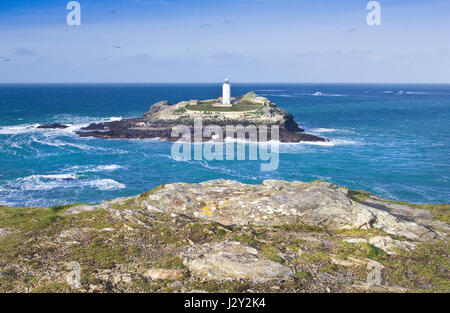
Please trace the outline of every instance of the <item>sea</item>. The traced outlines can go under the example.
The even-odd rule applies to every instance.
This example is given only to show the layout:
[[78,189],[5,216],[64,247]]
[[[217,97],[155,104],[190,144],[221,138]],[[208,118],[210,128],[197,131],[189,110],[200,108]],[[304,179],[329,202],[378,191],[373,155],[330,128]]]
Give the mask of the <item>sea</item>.
[[[450,85],[350,84],[282,84],[276,83],[232,84],[232,95],[237,96],[252,91],[269,99],[288,111],[306,132],[326,138],[328,142],[313,143],[279,144],[279,167],[272,171],[261,171],[261,160],[187,160],[171,157],[172,143],[156,139],[142,140],[111,140],[79,137],[74,132],[92,122],[109,121],[140,116],[147,111],[153,103],[164,100],[176,103],[181,100],[218,98],[221,93],[221,84],[0,84],[0,204],[9,206],[42,207],[71,203],[98,203],[105,200],[140,194],[162,184],[181,182],[195,183],[215,179],[229,179],[251,184],[258,184],[267,179],[298,180],[302,181],[321,180],[355,189],[363,189],[387,199],[421,203],[450,203]],[[36,124],[59,123],[69,125],[68,129],[54,130],[35,129]]]

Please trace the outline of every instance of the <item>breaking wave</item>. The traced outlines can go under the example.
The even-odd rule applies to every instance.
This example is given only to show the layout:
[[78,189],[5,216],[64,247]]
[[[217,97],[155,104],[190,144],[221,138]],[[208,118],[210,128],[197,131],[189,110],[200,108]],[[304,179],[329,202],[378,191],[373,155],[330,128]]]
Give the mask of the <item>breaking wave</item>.
[[68,173],[64,174],[33,175],[17,179],[13,182],[7,183],[5,187],[10,187],[7,189],[3,188],[4,191],[16,192],[19,191],[47,191],[60,188],[73,188],[86,187],[101,190],[111,190],[122,189],[126,187],[125,185],[114,180],[110,179],[100,179],[98,178],[90,179],[84,176],[73,173]]
[[67,117],[56,119],[53,121],[48,122],[51,123],[59,123],[68,126],[67,128],[63,129],[40,129],[36,127],[43,125],[38,123],[30,124],[9,125],[5,126],[0,126],[0,135],[17,135],[27,133],[37,132],[42,133],[72,133],[78,130],[83,127],[85,127],[92,123],[119,121],[123,117],[109,117],[105,118],[85,117],[71,116],[71,118]]
[[308,129],[306,132],[317,134],[328,133],[354,133],[354,132],[349,130],[343,129],[325,128],[310,128],[312,129]]
[[316,96],[333,97],[344,97],[348,95],[340,94],[334,94],[324,93],[317,91],[317,92],[310,94],[312,93],[304,93],[301,95],[306,96]]

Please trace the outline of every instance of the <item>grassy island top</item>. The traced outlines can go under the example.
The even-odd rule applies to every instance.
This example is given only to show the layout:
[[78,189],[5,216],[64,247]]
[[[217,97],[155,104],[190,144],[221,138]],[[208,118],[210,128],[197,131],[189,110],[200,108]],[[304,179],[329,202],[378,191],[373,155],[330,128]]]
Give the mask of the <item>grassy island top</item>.
[[185,107],[188,110],[193,111],[216,112],[234,112],[255,111],[261,109],[264,105],[261,103],[256,103],[246,100],[242,100],[238,102],[232,107],[219,107],[212,105],[218,101],[211,100],[213,101],[198,102],[200,103],[197,105],[189,105]]
[[263,97],[260,97],[253,92],[249,92],[243,96],[232,98],[232,105],[228,106],[221,104],[221,98],[206,100],[201,100],[199,101],[195,100],[189,101],[191,102],[183,108],[189,111],[204,112],[236,112],[257,111],[261,109],[266,106],[275,106],[269,100]]

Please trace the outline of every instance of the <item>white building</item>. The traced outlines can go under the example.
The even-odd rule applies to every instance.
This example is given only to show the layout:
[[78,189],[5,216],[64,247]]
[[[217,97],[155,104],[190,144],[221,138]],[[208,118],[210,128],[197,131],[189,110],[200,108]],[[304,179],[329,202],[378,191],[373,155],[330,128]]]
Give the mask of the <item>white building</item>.
[[224,82],[223,87],[222,104],[225,105],[230,105],[231,107],[231,89],[229,81],[230,80],[226,78]]

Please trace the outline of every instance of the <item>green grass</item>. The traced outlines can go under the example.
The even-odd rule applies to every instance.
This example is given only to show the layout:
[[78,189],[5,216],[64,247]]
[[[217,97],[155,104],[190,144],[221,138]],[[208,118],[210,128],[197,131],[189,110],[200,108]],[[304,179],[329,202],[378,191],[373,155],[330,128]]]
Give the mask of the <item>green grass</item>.
[[298,259],[299,259],[300,263],[309,264],[330,264],[331,260],[326,252],[316,251],[313,253],[308,253],[306,252],[301,254]]
[[174,114],[179,115],[185,114],[184,113],[188,110],[185,108],[180,108],[176,110],[175,109]]
[[363,202],[366,201],[367,198],[372,195],[372,194],[364,190],[349,190],[348,193],[349,198],[350,198],[355,201],[359,202]]
[[371,259],[375,259],[380,256],[385,254],[384,251],[370,244],[367,244],[367,250],[368,248],[367,255],[366,253],[367,258]]
[[255,246],[257,243],[253,236],[246,234],[241,234],[237,233],[239,234],[233,234],[232,236],[233,240],[244,243],[246,243],[252,246]]
[[140,195],[139,194],[139,199],[142,200],[143,200],[147,198],[158,191],[164,189],[165,187],[164,185],[160,185],[149,191]]
[[231,107],[216,107],[212,106],[212,102],[211,104],[207,104],[201,103],[199,105],[191,106],[190,105],[186,106],[186,109],[191,111],[212,112],[239,112],[248,111],[259,110],[261,109],[263,105],[258,103],[254,103],[247,101],[242,101]]
[[317,232],[322,233],[327,231],[323,228],[317,226],[313,226],[305,224],[284,224],[286,225],[277,226],[273,227],[289,232]]
[[158,268],[167,269],[184,269],[186,268],[184,264],[183,265],[183,260],[179,257],[171,254],[167,254],[160,258],[156,264],[157,269]]
[[310,280],[312,278],[310,274],[306,271],[299,271],[295,274],[295,278],[296,277],[300,279],[306,280]]
[[350,229],[334,230],[333,233],[337,235],[344,236],[358,237],[359,238],[368,239],[375,236],[384,236],[388,235],[396,239],[401,239],[396,237],[399,237],[388,234],[382,230],[377,228],[371,228],[369,229]]
[[277,250],[277,249],[272,246],[264,244],[265,245],[261,245],[260,248],[262,251],[262,257],[266,259],[271,261],[280,263],[284,263],[284,259],[280,256]]
[[67,283],[63,282],[58,282],[56,283],[48,283],[38,287],[34,288],[31,292],[34,293],[66,293],[71,291],[70,287]]
[[384,251],[370,244],[362,242],[354,244],[341,241],[336,241],[335,247],[333,249],[333,253],[339,256],[339,258],[346,260],[349,256],[363,259],[366,258],[372,259],[383,263],[389,258]]
[[[450,224],[450,204],[446,203],[440,204],[418,204],[410,203],[405,201],[383,200],[379,200],[386,203],[390,203],[408,206],[414,208],[428,210],[433,216],[433,220],[445,222]],[[353,200],[359,202],[365,202],[369,196],[374,195],[369,192],[362,190],[349,190],[348,196]]]
[[420,209],[428,210],[433,216],[433,220],[449,223],[450,223],[450,204],[414,204],[406,202],[396,201],[385,201],[400,204],[408,205],[408,206]]
[[36,207],[32,208],[26,208],[14,207],[0,206],[0,228],[8,228],[26,231],[33,231],[50,225],[62,219],[60,215],[64,210],[75,205],[65,205],[61,206],[56,206],[49,208],[40,208]]
[[387,262],[382,262],[385,266],[384,272],[387,282],[394,285],[399,285],[407,288],[411,288],[415,291],[423,292],[424,291],[443,292],[447,293],[450,292],[450,259],[447,257],[450,250],[450,243],[447,241],[441,241],[431,244],[421,244],[414,250],[404,251],[396,255]]
[[108,244],[101,238],[97,237],[92,243],[87,246],[75,246],[71,251],[68,261],[76,261],[81,264],[82,270],[91,269],[112,269],[117,264],[127,263],[129,261],[130,251],[120,246],[115,246]]

